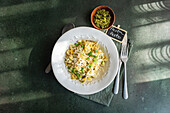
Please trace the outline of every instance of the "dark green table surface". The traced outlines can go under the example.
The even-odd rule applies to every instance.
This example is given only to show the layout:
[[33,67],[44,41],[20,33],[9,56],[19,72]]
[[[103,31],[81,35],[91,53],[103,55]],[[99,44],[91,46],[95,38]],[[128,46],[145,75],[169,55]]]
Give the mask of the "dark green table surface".
[[[68,0],[1,0],[0,3],[0,113],[170,113],[170,35],[170,1],[146,0]],[[51,71],[48,75],[44,73],[44,69],[50,61],[51,53],[54,44],[61,34],[61,30],[64,25],[71,22],[78,26],[92,26],[90,22],[90,13],[97,5],[108,5],[113,9],[116,15],[115,25],[120,24],[122,28],[128,31],[128,37],[134,41],[134,47],[131,56],[127,65],[128,71],[128,77],[129,99],[127,100],[122,99],[122,84],[120,87],[120,91],[118,95],[115,95],[109,107],[104,106],[82,98],[67,90],[58,83]]]

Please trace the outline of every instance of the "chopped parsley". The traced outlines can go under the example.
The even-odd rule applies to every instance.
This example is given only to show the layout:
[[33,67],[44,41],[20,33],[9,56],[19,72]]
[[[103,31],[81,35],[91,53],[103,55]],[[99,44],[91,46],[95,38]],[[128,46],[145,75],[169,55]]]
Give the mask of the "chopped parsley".
[[80,76],[79,74],[76,74],[77,78],[78,80]]
[[89,57],[86,59],[89,60]]
[[100,63],[103,64],[103,61]]
[[93,55],[94,58],[97,58],[97,56]]
[[84,46],[85,45],[81,45],[82,49]]
[[75,69],[75,73],[78,73],[77,69],[76,71]]
[[88,65],[87,66],[91,68],[92,67],[92,63],[91,63]]
[[74,69],[76,68],[72,68],[72,73],[74,73]]
[[82,67],[81,70],[82,71],[85,69]]
[[84,74],[82,71],[80,74]]
[[78,74],[75,75],[79,78],[80,75]]
[[92,56],[92,51],[91,51],[86,55],[91,56]]
[[76,43],[73,45],[77,46],[80,44]]
[[98,51],[96,48],[95,52],[97,53]]
[[96,62],[97,62],[97,58],[94,58],[93,61]]

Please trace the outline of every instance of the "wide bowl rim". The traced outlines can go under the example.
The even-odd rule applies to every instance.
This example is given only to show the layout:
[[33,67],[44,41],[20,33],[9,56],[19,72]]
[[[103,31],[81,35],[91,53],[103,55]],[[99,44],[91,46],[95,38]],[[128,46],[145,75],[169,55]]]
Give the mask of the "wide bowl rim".
[[[110,85],[113,81],[115,77],[118,70],[118,66],[119,56],[117,48],[115,44],[107,35],[100,31],[94,28],[90,27],[86,27],[82,26],[83,27],[78,27],[68,31],[59,38],[54,47],[52,52],[51,61],[53,72],[55,76],[55,77],[60,84],[67,89],[75,93],[84,95],[88,95],[96,93],[103,90],[104,89]],[[109,54],[112,55],[109,57],[114,58],[112,57],[113,55],[115,59],[114,62],[114,68],[110,67],[113,66],[113,62],[109,62],[111,63],[109,67],[109,69],[107,75],[103,80],[102,79],[99,85],[99,83],[91,85],[89,86],[91,87],[86,86],[87,89],[82,89],[81,90],[82,86],[77,86],[75,85],[71,82],[65,82],[69,80],[67,79],[69,78],[65,77],[57,76],[62,74],[55,69],[59,68],[57,69],[61,69],[56,64],[61,63],[57,61],[55,61],[56,57],[55,54],[59,54],[59,53],[55,51],[58,50],[57,47],[59,44],[59,42],[65,42],[65,41],[64,37],[71,36],[70,33],[77,34],[81,34],[80,36],[85,34],[88,32],[86,31],[87,29],[89,33],[90,32],[88,35],[94,32],[95,37],[101,35],[100,38],[104,36],[106,38],[107,36],[107,40],[100,39],[98,39],[102,41],[102,40],[106,43],[110,45],[107,49],[109,50],[109,47],[111,47],[110,50],[114,48],[114,56],[112,52]],[[75,31],[78,31],[76,30],[81,31],[80,33]],[[72,38],[68,39],[71,40],[72,40]],[[66,43],[68,41],[67,39]],[[74,86],[74,88],[71,87]],[[60,56],[63,58],[61,55]],[[60,51],[62,51],[61,49]],[[64,66],[65,68],[65,65]],[[61,74],[58,74],[59,73]],[[56,67],[57,66],[57,68]]]

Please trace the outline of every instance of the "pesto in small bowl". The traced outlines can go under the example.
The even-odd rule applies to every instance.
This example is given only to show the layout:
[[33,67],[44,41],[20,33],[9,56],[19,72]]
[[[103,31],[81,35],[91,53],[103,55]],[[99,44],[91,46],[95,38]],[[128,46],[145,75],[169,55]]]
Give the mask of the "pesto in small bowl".
[[109,27],[111,19],[111,17],[109,13],[109,11],[107,11],[104,9],[101,9],[97,10],[95,15],[94,16],[94,20],[93,20],[96,26],[102,29],[107,28]]

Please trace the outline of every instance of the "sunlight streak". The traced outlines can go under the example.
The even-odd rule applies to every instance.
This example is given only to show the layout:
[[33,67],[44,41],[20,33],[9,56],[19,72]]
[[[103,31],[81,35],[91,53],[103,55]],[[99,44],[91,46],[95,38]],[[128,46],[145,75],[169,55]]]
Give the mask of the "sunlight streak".
[[133,7],[132,8],[133,13],[144,13],[153,12],[166,10],[170,9],[164,5],[163,1],[158,1],[160,2],[155,2],[144,4],[137,5]]
[[167,1],[160,1],[156,2],[148,3],[144,4],[136,5],[131,8],[132,13],[134,13],[136,17],[132,22],[134,27],[138,27],[144,25],[154,24],[160,22],[162,22],[170,20],[170,7],[168,5],[169,2]]
[[0,65],[1,69],[0,67],[0,72],[4,72],[19,68],[20,68],[28,66],[28,63],[29,59],[28,61],[32,48],[25,48],[27,49],[23,49],[15,51],[10,51],[3,53],[0,54],[0,59],[1,57],[0,61]]
[[[0,76],[0,82],[1,80],[0,85],[0,92],[2,95],[2,92],[7,92],[9,89],[12,90],[18,89],[23,88],[21,89],[28,87],[29,84],[26,84],[24,80],[23,82],[23,73],[25,72],[19,70],[23,68],[19,68],[11,71],[4,72],[2,73],[1,71]],[[28,81],[26,82],[30,82],[32,81]],[[24,68],[26,68],[25,66]]]
[[133,66],[129,66],[128,69],[130,70],[129,75],[130,73],[130,78],[133,84],[134,83],[138,83],[147,82],[165,79],[169,79],[170,77],[170,43],[169,45],[170,40],[169,31],[170,21],[166,21],[168,22],[158,23],[156,23],[151,25],[143,26],[137,28],[133,28],[132,31],[134,38],[135,42],[134,49],[136,49],[131,57],[131,61],[130,62],[134,64]]
[[33,100],[45,98],[53,96],[51,95],[53,94],[43,91],[29,91],[31,92],[27,92],[23,93],[25,92],[17,94],[11,92],[12,95],[10,96],[1,96],[0,99],[0,104],[6,104],[20,102],[28,101]]
[[3,7],[0,8],[0,17],[10,16],[14,15],[21,14],[34,11],[38,11],[42,10],[56,7],[58,5],[58,1],[46,0],[48,1],[41,1],[26,3],[15,5],[11,6]]
[[62,22],[66,24],[69,23],[74,23],[76,20],[77,16],[73,17],[64,18],[63,17]]
[[21,39],[17,37],[12,37],[14,38],[6,38],[0,39],[0,52],[9,51],[13,49],[18,49],[26,47],[25,46],[25,44],[22,38]]
[[[170,75],[169,72],[170,74],[170,69],[164,70],[160,70],[160,68],[154,68],[156,69],[152,70],[146,72],[146,71],[140,74],[140,76],[133,78],[132,83],[141,83],[154,81],[166,79],[170,79]],[[159,69],[159,73],[158,71]]]

